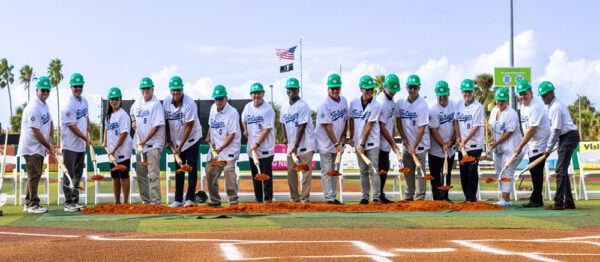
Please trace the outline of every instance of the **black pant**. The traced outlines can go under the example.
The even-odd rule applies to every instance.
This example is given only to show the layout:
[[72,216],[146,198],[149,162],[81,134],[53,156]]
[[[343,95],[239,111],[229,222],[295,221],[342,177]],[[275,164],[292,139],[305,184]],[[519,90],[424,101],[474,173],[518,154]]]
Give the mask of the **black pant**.
[[64,149],[62,151],[64,164],[68,170],[68,175],[72,178],[73,185],[70,185],[69,180],[66,176],[66,173],[63,179],[63,190],[65,197],[65,202],[67,205],[72,204],[78,204],[79,200],[79,192],[77,189],[79,186],[80,181],[82,177],[84,168],[86,168],[84,165],[85,152],[76,152]]
[[258,181],[253,178],[259,173],[254,163],[252,158],[248,159],[250,160],[251,172],[253,180],[253,184],[255,195],[256,202],[262,203],[263,201],[267,201],[272,200],[273,196],[272,161],[273,163],[274,156],[270,156],[265,158],[259,159],[259,165],[262,173],[267,175],[271,178],[265,181]]
[[[543,204],[543,199],[542,194],[544,173],[545,161],[544,161],[530,170],[532,181],[533,186],[533,190],[530,198],[530,202],[538,204]],[[543,156],[543,154],[539,154],[529,158],[529,163],[530,163]]]
[[[434,177],[430,181],[433,198],[433,200],[449,200],[448,195],[448,190],[439,190],[438,187],[443,186],[444,182],[442,176],[443,166],[444,162],[444,158],[442,158],[429,154],[428,158],[429,164],[430,174]],[[446,185],[451,185],[451,176],[452,168],[454,161],[454,154],[448,158],[448,163],[446,181]]]
[[[478,164],[478,157],[480,157],[482,152],[482,148],[477,150],[467,151],[467,154],[476,158],[476,161],[471,163],[465,163],[459,166],[460,171],[461,183],[466,202],[467,201],[477,201],[477,192],[479,183]],[[462,159],[462,154],[463,153],[459,152],[459,159]]]
[[558,148],[558,158],[556,168],[557,180],[556,178],[557,187],[554,199],[556,205],[575,204],[572,196],[571,187],[568,171],[572,155],[580,140],[580,136],[578,130],[573,130],[564,134],[559,137]]
[[[186,195],[186,200],[195,201],[195,191],[197,182],[197,178],[199,153],[199,145],[200,145],[199,141],[181,153],[180,157],[182,161],[192,167],[192,170],[188,172],[188,189]],[[183,196],[185,177],[185,172],[177,172],[175,178],[175,201],[183,202]],[[176,162],[175,164],[177,169],[182,168]]]
[[379,170],[381,170],[385,172],[381,174],[380,175],[381,184],[380,191],[380,199],[384,199],[385,197],[384,189],[387,178],[388,172],[390,167],[390,163],[389,156],[390,152],[385,152],[387,151],[380,150],[379,152],[378,165]]

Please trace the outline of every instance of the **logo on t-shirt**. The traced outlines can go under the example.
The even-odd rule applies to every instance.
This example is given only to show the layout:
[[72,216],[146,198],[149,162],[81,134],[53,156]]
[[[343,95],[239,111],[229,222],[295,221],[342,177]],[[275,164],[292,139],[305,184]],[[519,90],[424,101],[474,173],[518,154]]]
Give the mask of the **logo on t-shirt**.
[[[82,109],[77,109],[76,112],[76,119],[78,120],[82,118],[87,117],[88,111],[87,107]],[[69,114],[68,112],[67,114]]]
[[210,122],[210,127],[213,128],[224,128],[225,126],[225,125],[224,121],[217,121],[213,119],[211,119]]
[[440,113],[438,117],[440,125],[448,123],[453,121],[454,119],[454,112],[451,113],[446,115],[447,114]]
[[181,112],[166,112],[166,119],[169,120],[183,120],[185,117],[185,113]]
[[287,124],[291,122],[297,122],[299,115],[300,114],[296,113],[294,114],[284,114],[283,117],[285,124]]
[[263,116],[259,116],[247,115],[246,120],[247,124],[258,124],[264,122],[264,118]]
[[150,111],[148,110],[139,110],[136,115],[136,118],[141,117],[151,116],[150,115]]
[[347,109],[341,109],[337,110],[331,111],[331,116],[332,122],[337,120],[341,118],[345,118],[347,113]]

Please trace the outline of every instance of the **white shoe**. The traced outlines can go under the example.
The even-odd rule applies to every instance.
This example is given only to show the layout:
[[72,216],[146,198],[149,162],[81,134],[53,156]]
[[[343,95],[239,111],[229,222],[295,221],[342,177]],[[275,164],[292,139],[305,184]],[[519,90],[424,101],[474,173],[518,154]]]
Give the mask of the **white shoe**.
[[183,203],[178,201],[175,201],[173,202],[168,206],[172,208],[182,207],[183,205]]
[[186,200],[183,205],[183,207],[187,207],[192,206],[194,205],[193,201],[189,200]]
[[64,211],[69,212],[75,212],[80,211],[80,207],[79,209],[75,204],[71,204],[66,206],[65,205]]
[[38,205],[36,205],[28,208],[27,212],[30,213],[44,213],[48,212],[47,208],[42,207]]
[[24,204],[23,211],[24,212],[28,212],[29,206],[25,205]]
[[81,205],[77,203],[73,205],[80,209],[82,209],[86,207],[82,205]]
[[500,200],[494,203],[494,205],[503,206],[507,203],[506,202],[504,199],[500,199]]
[[504,201],[506,202],[505,207],[508,206],[512,206],[513,205],[511,201]]

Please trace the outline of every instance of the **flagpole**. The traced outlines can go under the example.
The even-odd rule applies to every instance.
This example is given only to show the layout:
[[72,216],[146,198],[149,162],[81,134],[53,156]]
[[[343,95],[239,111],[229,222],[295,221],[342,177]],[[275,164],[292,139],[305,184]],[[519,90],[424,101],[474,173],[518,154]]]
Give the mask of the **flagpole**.
[[303,53],[302,46],[302,38],[299,39],[300,51],[300,86],[302,87],[300,91],[301,93],[301,97],[303,97],[303,88],[304,90],[303,81],[303,73],[302,75],[303,68],[302,57]]

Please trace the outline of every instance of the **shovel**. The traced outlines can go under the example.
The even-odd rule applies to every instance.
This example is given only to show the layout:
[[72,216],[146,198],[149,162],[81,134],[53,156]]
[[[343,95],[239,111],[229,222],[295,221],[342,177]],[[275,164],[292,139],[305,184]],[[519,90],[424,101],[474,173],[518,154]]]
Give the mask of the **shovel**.
[[148,166],[151,164],[149,163],[148,163],[145,156],[143,152],[143,146],[141,145],[140,144],[139,132],[136,132],[136,138],[137,150],[139,153],[141,157],[140,157],[142,161],[140,161],[138,160],[137,164],[140,165],[144,166]]
[[[252,158],[253,158],[253,162],[258,171],[257,174],[254,179],[258,181],[266,181],[270,179],[271,178],[267,175],[262,173],[260,169],[260,166],[258,156],[256,152],[256,150],[251,150]],[[248,141],[250,141],[249,139]]]
[[66,187],[72,190],[84,191],[82,190],[85,190],[81,187],[75,187],[71,177],[69,173],[68,174],[68,170],[64,164],[64,163],[61,156],[57,155],[55,155],[59,168],[63,170],[65,175],[63,176],[66,176],[68,181],[69,181],[69,185]]
[[326,174],[326,175],[331,176],[340,176],[342,175],[339,171],[341,163],[341,159],[342,153],[344,150],[341,150],[343,151],[337,153],[336,156],[334,164],[334,169],[329,170]]
[[176,172],[185,172],[187,176],[187,172],[191,171],[193,168],[182,161],[182,160],[179,155],[174,153],[175,151],[173,147],[169,145],[169,149],[173,152],[175,160],[180,167],[180,169],[177,169]]
[[409,168],[403,167],[402,161],[403,157],[403,153],[399,150],[401,149],[395,149],[394,152],[397,158],[398,163],[399,167],[401,164],[402,166],[399,170],[399,172],[405,174],[405,175],[411,172],[411,171]]
[[359,154],[361,158],[365,163],[371,170],[373,173],[374,174],[380,174],[374,166],[373,164],[364,153],[359,153]]
[[[538,165],[546,160],[547,156],[545,157],[544,158],[543,156],[528,164],[526,168],[518,174],[515,178],[515,181],[519,177],[524,173],[532,169]],[[557,150],[559,148],[557,147],[556,147],[549,152],[551,153]]]
[[[90,156],[93,164],[94,174],[91,179],[93,181],[98,181],[103,179],[103,177],[100,173],[97,167],[97,163],[96,156],[93,146],[93,145],[90,144],[89,147]],[[91,142],[91,138],[88,132],[88,138]]]
[[460,160],[460,164],[469,163],[475,162],[475,158],[471,156],[468,155],[464,147],[460,147],[461,152],[462,156],[462,159]]
[[8,197],[7,194],[1,192],[6,165],[6,160],[8,151],[7,148],[8,137],[10,129],[7,129],[5,135],[5,141],[4,145],[2,161],[0,177],[0,207],[4,206],[6,203]]
[[449,186],[447,183],[448,167],[448,154],[449,153],[445,152],[445,157],[443,167],[442,174],[444,185],[437,188],[440,190],[447,191],[453,188],[453,186]]
[[309,170],[309,167],[307,163],[301,163],[296,154],[297,153],[292,152],[291,155],[292,159],[296,165],[294,169],[294,170],[299,171],[305,171]]
[[415,168],[417,171],[421,176],[423,180],[433,180],[433,177],[430,175],[426,175],[422,167],[422,165],[418,159],[415,154],[411,154],[412,157],[415,164]]
[[127,167],[123,165],[119,164],[117,164],[117,160],[113,155],[109,153],[110,151],[105,147],[103,147],[107,153],[109,158],[111,162],[114,166],[111,170],[112,171],[126,171],[127,169]]
[[212,143],[209,143],[210,151],[211,149],[211,154],[212,158],[211,165],[215,166],[219,166],[221,167],[226,165],[226,161],[222,161],[218,160],[217,161],[218,155]]
[[519,154],[514,153],[508,160],[504,165],[504,166],[498,175],[498,178],[496,179],[491,178],[487,178],[485,182],[487,183],[491,183],[497,181],[510,182],[511,180],[511,179],[506,177],[502,177],[502,175],[505,171],[511,164],[518,155]]

